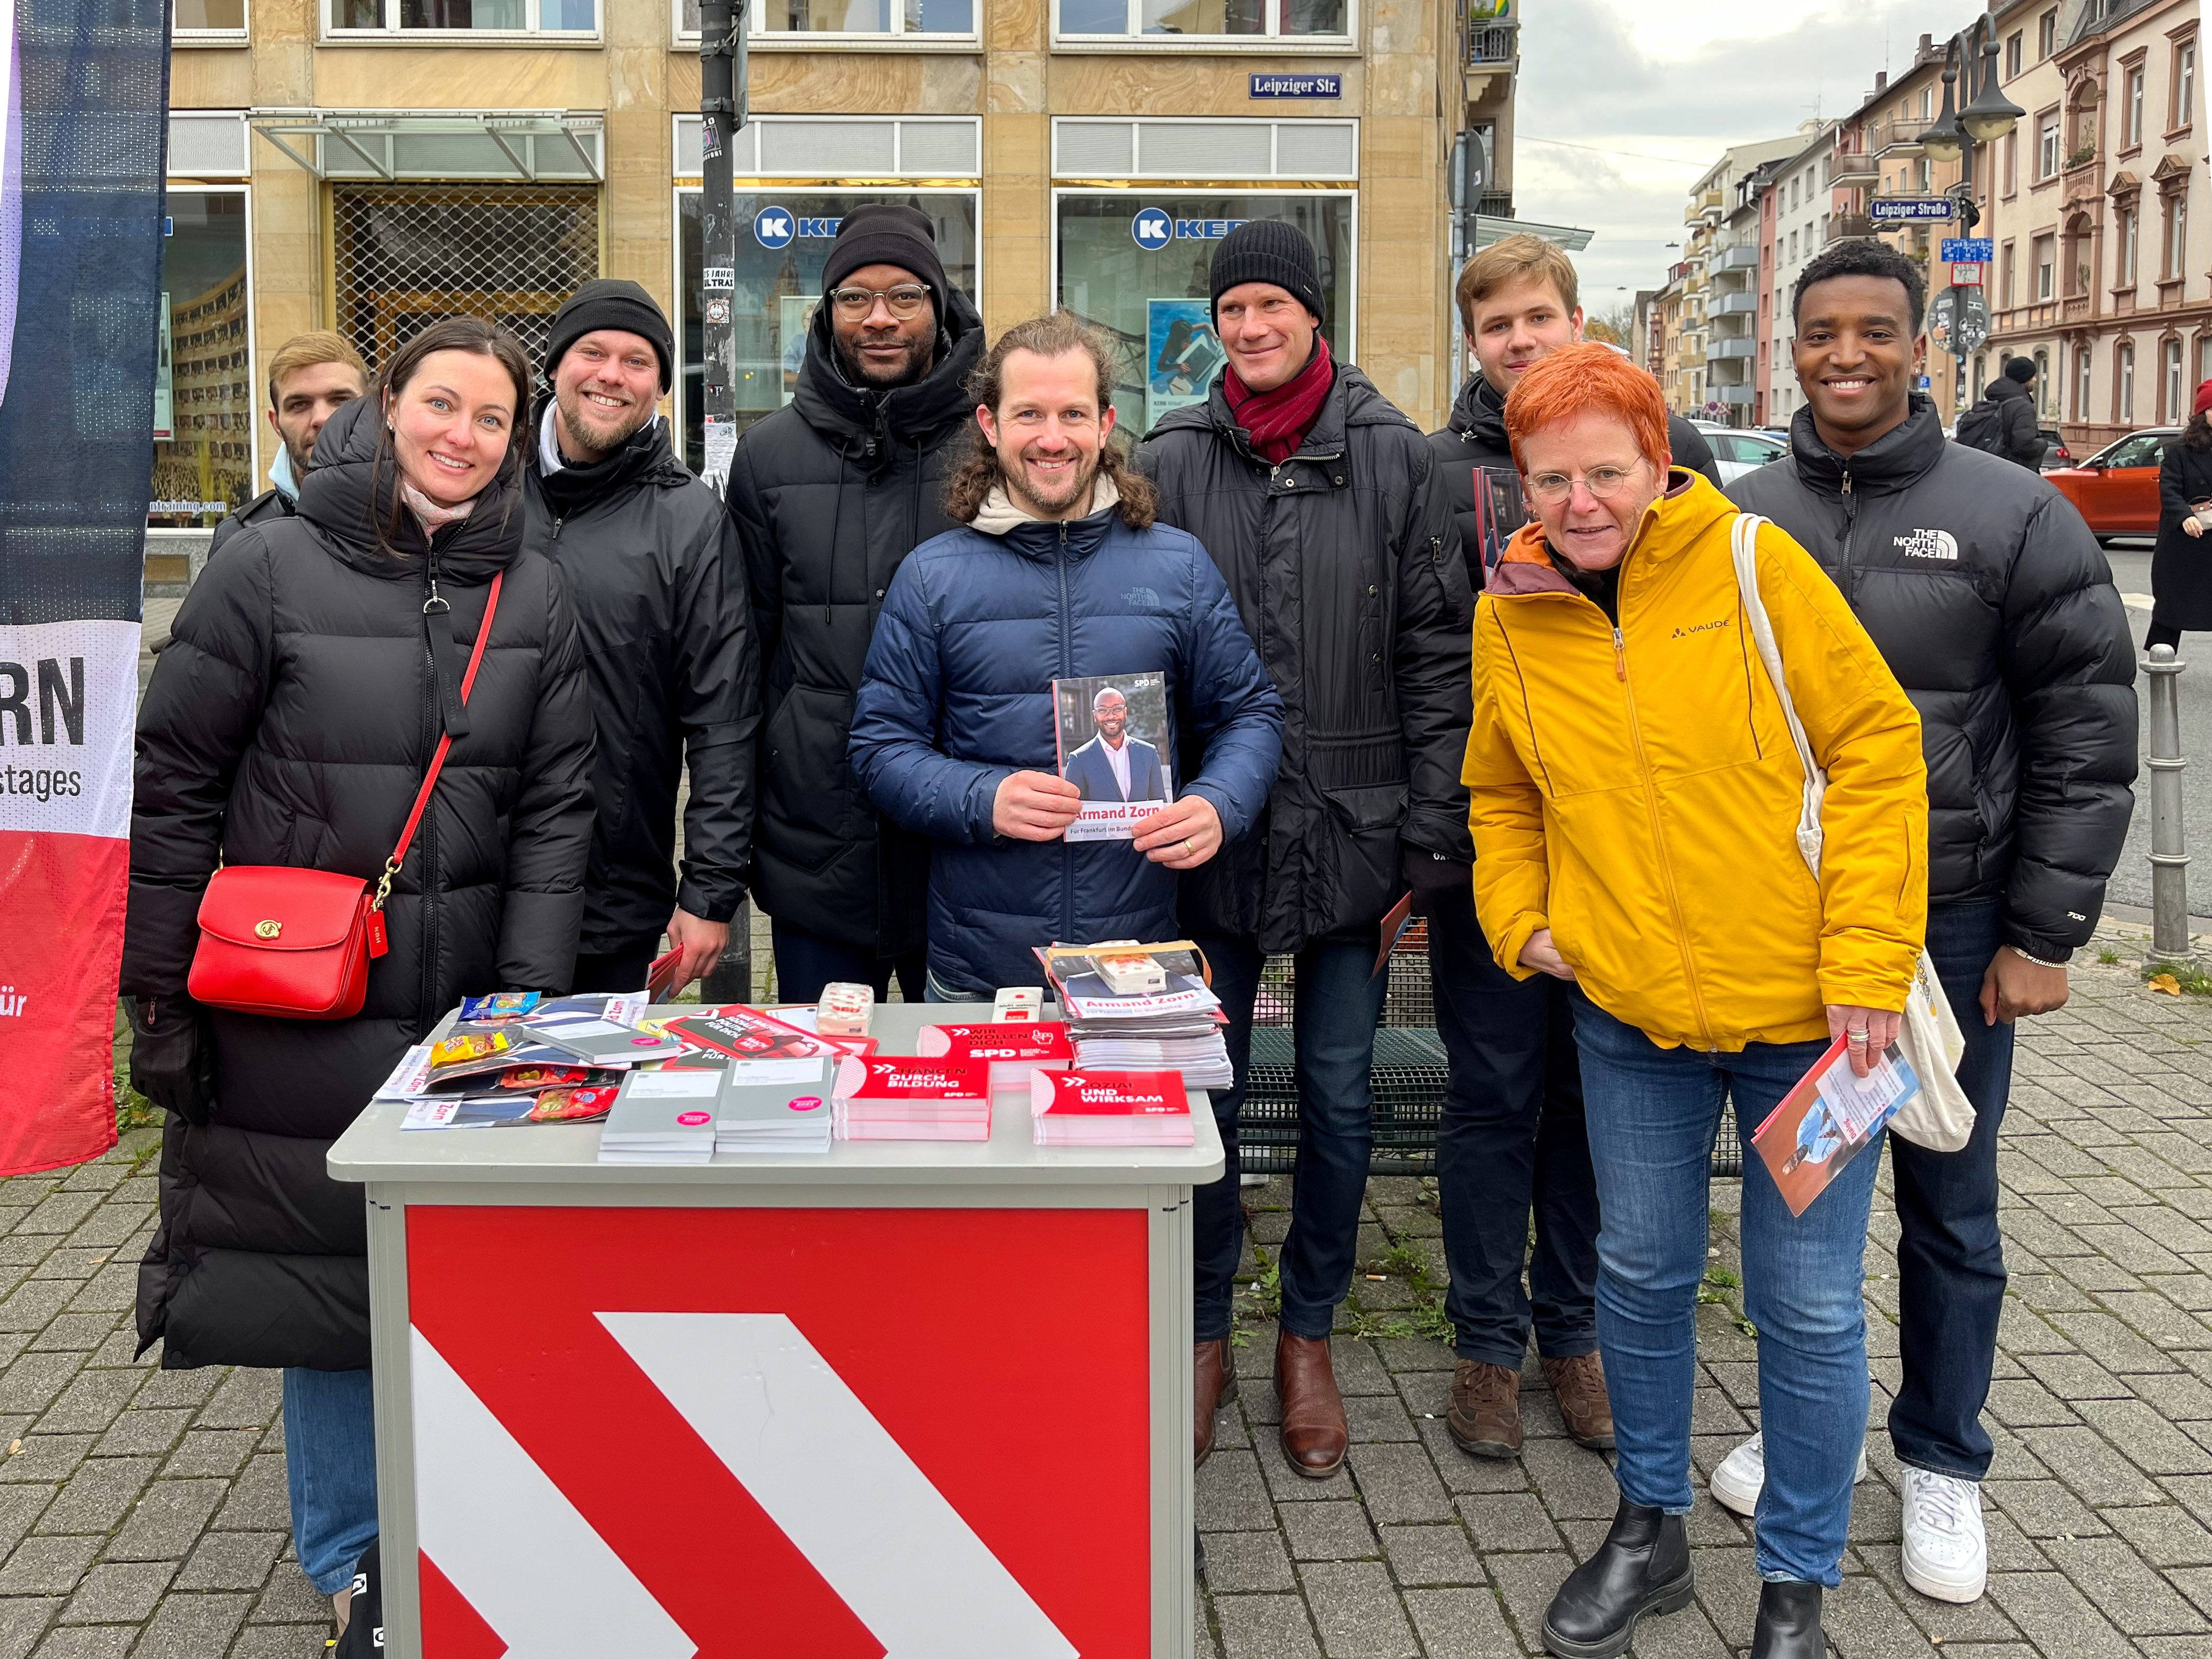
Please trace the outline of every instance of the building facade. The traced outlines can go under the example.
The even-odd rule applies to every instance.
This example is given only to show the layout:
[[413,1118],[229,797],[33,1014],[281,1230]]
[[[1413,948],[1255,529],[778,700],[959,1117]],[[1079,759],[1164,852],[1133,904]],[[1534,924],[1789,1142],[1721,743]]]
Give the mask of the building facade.
[[1771,259],[1765,272],[1769,323],[1765,340],[1764,400],[1759,424],[1786,426],[1803,401],[1795,374],[1792,351],[1794,328],[1790,300],[1799,274],[1827,240],[1832,192],[1826,188],[1826,164],[1832,148],[1835,122],[1815,122],[1796,155],[1779,163],[1765,192],[1771,214]]
[[2081,459],[2133,429],[2185,421],[2197,384],[2212,375],[2212,226],[2208,228],[2203,93],[2198,58],[2198,9],[2193,0],[2087,0],[2080,4],[2012,7],[1999,15],[2007,66],[2018,56],[2023,73],[2007,92],[2028,112],[2017,153],[2002,156],[1993,181],[2004,306],[1978,369],[1986,378],[2014,356],[2035,360],[2039,404]]
[[1730,148],[1692,187],[1686,207],[1683,256],[1668,279],[1682,294],[1680,341],[1667,392],[1675,412],[1740,426],[1753,424],[1759,307],[1760,237],[1759,187],[1765,169],[1802,146],[1802,136],[1793,136]]
[[[1510,106],[1518,21],[1500,0],[754,0],[749,125],[736,138],[739,427],[787,401],[831,237],[854,204],[890,198],[920,205],[936,223],[949,276],[974,295],[993,331],[1059,303],[1106,330],[1123,359],[1115,402],[1134,432],[1189,395],[1149,372],[1165,329],[1205,299],[1212,247],[1243,218],[1282,217],[1305,229],[1321,253],[1331,343],[1425,427],[1440,424],[1456,387],[1444,161],[1457,130],[1484,123],[1492,156],[1481,213],[1510,216]],[[374,366],[432,318],[456,310],[498,316],[536,352],[564,295],[601,274],[638,280],[678,319],[686,361],[672,410],[694,465],[701,462],[697,0],[178,0],[173,69],[166,356],[151,526],[202,529],[260,488],[273,453],[259,365],[292,333],[330,326],[351,337]]]

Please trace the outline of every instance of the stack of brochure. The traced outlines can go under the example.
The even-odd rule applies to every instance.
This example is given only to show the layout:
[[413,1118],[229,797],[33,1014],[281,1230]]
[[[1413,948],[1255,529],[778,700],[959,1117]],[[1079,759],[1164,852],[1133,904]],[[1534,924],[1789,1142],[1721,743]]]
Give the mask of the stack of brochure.
[[921,1056],[978,1061],[988,1065],[992,1094],[1029,1099],[1031,1077],[1039,1073],[1065,1072],[1073,1065],[1073,1053],[1065,1024],[1012,1022],[923,1026],[917,1036],[916,1050]]
[[1165,944],[1056,947],[1037,953],[1067,1015],[1076,1066],[1080,1070],[1175,1070],[1190,1088],[1223,1089],[1234,1081],[1223,1031],[1227,1018],[1206,981],[1203,958],[1188,941]]
[[1031,1082],[1034,1144],[1060,1147],[1191,1146],[1194,1136],[1188,1101],[1181,1074],[1174,1071],[1081,1072],[1036,1074]]
[[799,1156],[827,1154],[831,1147],[834,1112],[830,1102],[830,1073],[825,1064],[817,1082],[799,1090],[787,1084],[743,1083],[732,1077],[725,1083],[715,1109],[714,1149],[718,1152]]
[[620,1164],[703,1164],[711,1161],[718,1142],[716,1108],[724,1078],[718,1070],[635,1070],[624,1079],[618,1096],[601,1130],[599,1162]]
[[991,1136],[991,1100],[988,1073],[985,1062],[953,1060],[861,1058],[848,1056],[840,1064],[835,1094],[836,1134],[845,1140],[987,1141]]

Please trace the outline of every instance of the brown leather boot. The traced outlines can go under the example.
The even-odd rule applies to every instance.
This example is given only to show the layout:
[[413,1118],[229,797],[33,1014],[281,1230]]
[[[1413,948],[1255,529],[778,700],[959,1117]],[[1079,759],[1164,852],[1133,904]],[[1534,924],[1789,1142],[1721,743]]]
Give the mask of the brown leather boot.
[[1604,1450],[1615,1449],[1614,1426],[1601,1355],[1595,1352],[1567,1359],[1541,1358],[1540,1364],[1556,1397],[1564,1423],[1571,1437],[1585,1448]]
[[1450,1392],[1447,1425],[1455,1443],[1466,1452],[1489,1458],[1510,1459],[1519,1455],[1523,1439],[1518,1407],[1519,1371],[1503,1364],[1461,1360],[1456,1364]]
[[1194,1466],[1202,1465],[1213,1448],[1219,1407],[1237,1399],[1237,1386],[1232,1348],[1227,1340],[1196,1343],[1194,1349],[1194,1379],[1195,1444]]
[[1293,1470],[1312,1479],[1328,1479],[1341,1467],[1348,1445],[1348,1427],[1341,1398],[1333,1374],[1328,1339],[1310,1340],[1280,1333],[1275,1355],[1275,1382],[1282,1408],[1279,1439]]

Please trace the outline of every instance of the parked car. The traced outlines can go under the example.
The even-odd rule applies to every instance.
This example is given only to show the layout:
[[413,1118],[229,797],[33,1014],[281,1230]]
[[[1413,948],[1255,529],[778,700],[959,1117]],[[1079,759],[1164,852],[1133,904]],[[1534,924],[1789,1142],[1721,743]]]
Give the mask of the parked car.
[[2156,534],[2160,518],[2159,471],[2164,449],[2180,436],[2179,427],[2159,427],[2130,433],[2077,465],[2069,465],[2045,471],[2046,479],[2075,506],[2098,539],[2118,535],[2148,536]]
[[2074,459],[2059,428],[2052,424],[2039,427],[2039,436],[2044,441],[2045,447],[2039,465],[2041,471],[2047,472],[2074,465]]
[[1715,454],[1717,467],[1723,486],[1790,453],[1787,441],[1756,429],[1702,428]]

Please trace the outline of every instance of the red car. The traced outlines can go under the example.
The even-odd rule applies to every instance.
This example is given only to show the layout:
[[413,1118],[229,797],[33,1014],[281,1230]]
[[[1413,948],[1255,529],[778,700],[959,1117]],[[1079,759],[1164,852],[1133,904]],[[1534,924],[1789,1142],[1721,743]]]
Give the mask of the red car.
[[2076,507],[2099,541],[2111,536],[2154,536],[2160,520],[2159,483],[2160,465],[2165,448],[2180,436],[2181,428],[2163,427],[2142,429],[2122,438],[2079,465],[2047,471],[2042,476]]

